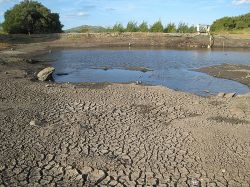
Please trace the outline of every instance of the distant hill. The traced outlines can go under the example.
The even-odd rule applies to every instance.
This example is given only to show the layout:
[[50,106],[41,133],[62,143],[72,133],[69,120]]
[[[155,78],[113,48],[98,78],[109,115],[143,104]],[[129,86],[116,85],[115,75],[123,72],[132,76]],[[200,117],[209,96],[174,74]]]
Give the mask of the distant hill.
[[100,26],[92,26],[88,25],[85,25],[81,26],[73,28],[66,30],[64,31],[67,33],[75,32],[80,33],[90,32],[94,33],[101,32],[105,31],[105,28]]
[[250,13],[242,15],[233,17],[224,17],[215,21],[212,25],[211,29],[213,30],[211,31],[232,31],[236,30],[249,29],[250,27]]

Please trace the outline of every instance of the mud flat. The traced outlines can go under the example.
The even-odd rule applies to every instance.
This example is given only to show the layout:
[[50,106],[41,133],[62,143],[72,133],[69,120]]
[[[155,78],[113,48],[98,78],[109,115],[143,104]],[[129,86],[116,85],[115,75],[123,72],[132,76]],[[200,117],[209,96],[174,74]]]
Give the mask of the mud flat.
[[203,72],[215,77],[228,79],[237,81],[250,87],[250,65],[224,64],[222,65],[214,66],[202,68],[197,70],[198,71]]
[[0,170],[0,185],[5,186],[147,186],[233,186],[240,186],[249,187],[250,180],[250,94],[234,98],[204,97],[178,92],[162,87],[151,87],[132,84],[66,84],[46,83],[34,81],[33,72],[42,67],[42,64],[32,64],[18,59],[7,60],[2,58],[0,65]]

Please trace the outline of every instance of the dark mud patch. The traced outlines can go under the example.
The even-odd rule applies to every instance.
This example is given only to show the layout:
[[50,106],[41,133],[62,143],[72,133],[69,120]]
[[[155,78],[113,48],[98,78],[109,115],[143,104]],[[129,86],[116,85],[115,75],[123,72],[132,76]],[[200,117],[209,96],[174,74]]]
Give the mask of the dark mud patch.
[[214,66],[203,68],[196,70],[197,71],[209,74],[210,75],[215,77],[227,79],[237,81],[250,87],[250,65],[246,65],[228,64],[221,64],[223,65]]
[[108,67],[104,66],[105,67],[93,67],[92,69],[102,70],[106,71],[114,69],[112,67]]
[[154,71],[153,70],[145,67],[132,67],[134,66],[130,67],[121,67],[115,68],[107,66],[102,66],[100,67],[93,67],[90,69],[95,69],[102,70],[106,71],[116,69],[120,69],[132,71],[139,71],[145,73],[150,71]]
[[144,67],[129,67],[125,68],[126,70],[135,71],[140,71],[144,73],[151,71],[152,71],[154,70]]
[[63,76],[70,75],[68,73],[56,73],[57,76]]
[[250,122],[246,120],[242,120],[238,118],[228,118],[220,116],[217,116],[215,117],[208,118],[209,120],[214,121],[218,123],[223,123],[221,122],[229,123],[233,125],[242,124],[247,124]]

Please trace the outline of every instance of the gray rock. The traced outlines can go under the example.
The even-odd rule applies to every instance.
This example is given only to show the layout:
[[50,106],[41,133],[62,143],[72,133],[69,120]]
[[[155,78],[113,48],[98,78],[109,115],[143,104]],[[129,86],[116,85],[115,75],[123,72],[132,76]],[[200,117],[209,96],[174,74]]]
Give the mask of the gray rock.
[[47,67],[49,68],[46,68],[39,72],[37,75],[38,80],[42,81],[46,81],[53,80],[53,79],[52,75],[55,70],[55,68],[51,67]]

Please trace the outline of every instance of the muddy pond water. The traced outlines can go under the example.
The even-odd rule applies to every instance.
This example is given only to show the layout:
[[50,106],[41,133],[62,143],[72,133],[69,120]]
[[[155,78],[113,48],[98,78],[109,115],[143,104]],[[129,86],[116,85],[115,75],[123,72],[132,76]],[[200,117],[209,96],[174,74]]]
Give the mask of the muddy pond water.
[[240,83],[234,81],[217,78],[208,75],[204,73],[196,72],[194,69],[227,63],[228,64],[250,64],[250,52],[242,50],[180,50],[158,49],[81,49],[57,50],[43,57],[53,60],[50,64],[56,68],[54,75],[55,82],[72,82],[76,83],[83,82],[110,82],[127,83],[139,81],[144,84],[155,85],[161,85],[173,89],[186,92],[194,93],[198,95],[211,95],[216,94],[219,92],[235,92],[241,94],[250,92],[250,89],[246,86]]

